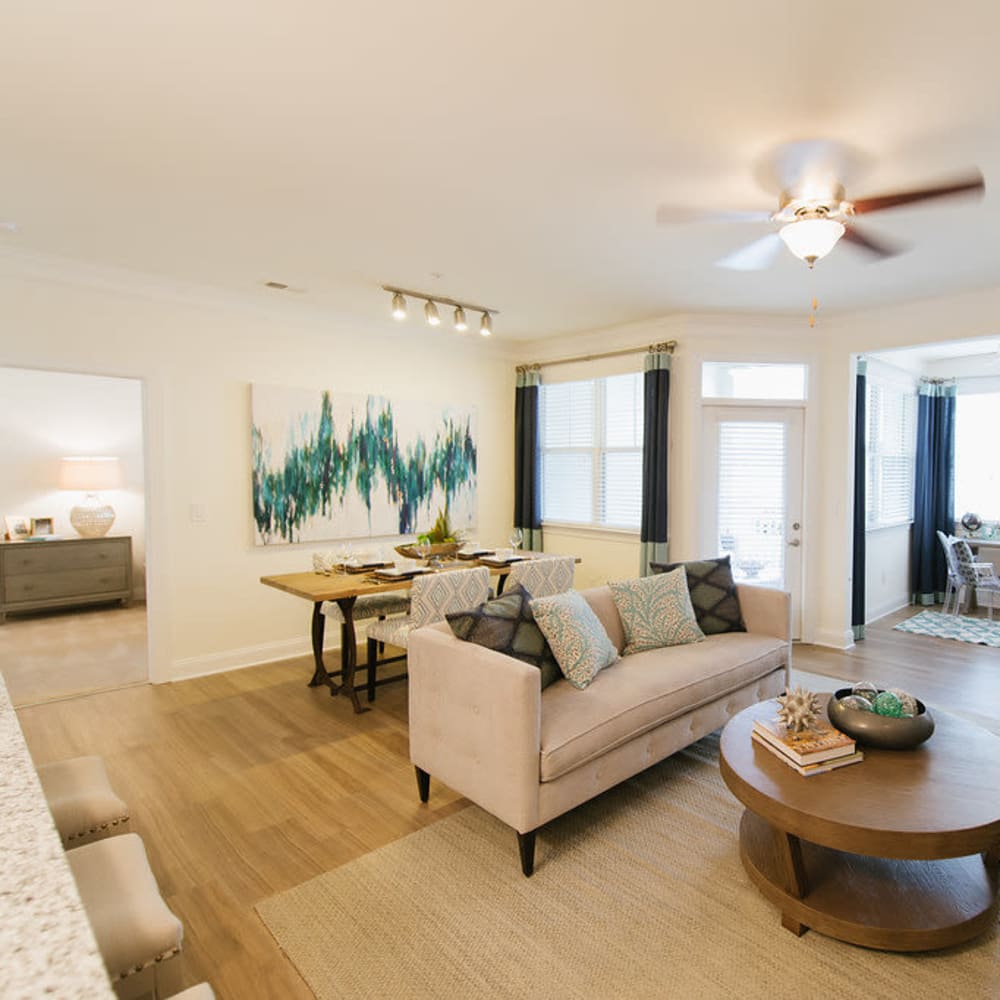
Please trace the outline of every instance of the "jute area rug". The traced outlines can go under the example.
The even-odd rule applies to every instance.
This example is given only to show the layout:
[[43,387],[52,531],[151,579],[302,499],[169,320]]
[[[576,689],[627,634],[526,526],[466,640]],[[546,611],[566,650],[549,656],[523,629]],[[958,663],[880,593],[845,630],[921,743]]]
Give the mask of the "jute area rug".
[[738,860],[737,832],[741,807],[722,784],[717,765],[717,737],[711,736],[548,825],[539,833],[535,875],[527,880],[520,874],[514,832],[475,806],[259,904],[257,912],[318,998],[588,998],[761,998],[785,1000],[921,997],[996,998],[1000,987],[1000,932],[996,927],[974,943],[945,952],[905,955],[868,951],[810,932],[800,939],[781,928],[777,911],[751,885]]

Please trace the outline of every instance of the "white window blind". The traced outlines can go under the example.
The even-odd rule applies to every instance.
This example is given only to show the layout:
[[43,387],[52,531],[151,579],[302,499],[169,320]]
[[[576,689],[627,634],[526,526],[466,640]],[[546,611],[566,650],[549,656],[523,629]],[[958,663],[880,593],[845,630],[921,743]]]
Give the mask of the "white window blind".
[[759,421],[755,422],[723,422],[719,424],[718,489],[718,518],[719,528],[718,551],[731,554],[734,579],[772,586],[783,585],[785,552],[784,529],[786,518],[785,471],[787,444],[784,423]]
[[916,390],[902,382],[869,372],[867,379],[867,430],[866,521],[868,529],[908,523],[913,517],[913,490],[917,412]]
[[540,436],[543,522],[557,522],[614,528],[639,529],[641,513],[643,420],[643,380],[638,372],[581,381],[541,385]]

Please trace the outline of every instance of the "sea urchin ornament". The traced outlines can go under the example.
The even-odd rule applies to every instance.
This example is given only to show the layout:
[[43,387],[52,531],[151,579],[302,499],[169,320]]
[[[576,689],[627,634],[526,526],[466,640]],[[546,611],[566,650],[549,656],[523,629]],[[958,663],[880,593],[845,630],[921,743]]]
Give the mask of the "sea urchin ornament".
[[795,733],[800,732],[814,723],[818,718],[820,711],[820,704],[817,695],[810,691],[801,688],[797,688],[777,697],[779,708],[777,715],[780,721],[784,723],[788,731]]

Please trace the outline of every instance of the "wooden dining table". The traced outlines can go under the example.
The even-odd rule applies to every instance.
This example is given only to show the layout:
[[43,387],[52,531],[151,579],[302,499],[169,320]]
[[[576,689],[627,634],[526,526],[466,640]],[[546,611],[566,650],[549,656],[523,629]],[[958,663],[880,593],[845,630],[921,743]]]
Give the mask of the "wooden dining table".
[[[314,670],[309,686],[328,685],[332,695],[342,694],[349,698],[356,714],[367,711],[367,707],[361,705],[355,685],[357,662],[357,645],[354,616],[354,607],[359,596],[408,589],[413,581],[409,578],[394,580],[378,578],[374,572],[337,572],[326,574],[312,571],[259,577],[261,583],[312,603],[311,636]],[[336,602],[344,618],[341,670],[330,671],[326,668],[323,657],[326,617],[322,610],[323,602]],[[501,565],[477,559],[445,561],[433,572],[445,572],[484,566],[499,577],[498,593],[502,591],[503,580],[510,572],[513,562]],[[542,553],[524,552],[522,558],[537,558]],[[340,684],[334,680],[340,676]]]

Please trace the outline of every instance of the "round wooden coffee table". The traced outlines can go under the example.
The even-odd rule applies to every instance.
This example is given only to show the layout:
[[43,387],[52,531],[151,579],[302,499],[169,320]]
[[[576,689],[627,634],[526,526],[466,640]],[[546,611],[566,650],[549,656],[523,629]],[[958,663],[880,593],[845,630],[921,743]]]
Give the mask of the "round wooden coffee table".
[[864,762],[805,778],[750,739],[755,718],[773,718],[777,706],[774,700],[751,706],[731,719],[722,733],[720,767],[727,786],[746,807],[740,826],[740,852],[744,868],[762,893],[780,909],[783,926],[800,935],[809,929],[858,945],[894,951],[917,951],[951,946],[981,934],[996,918],[1000,880],[1000,739],[978,726],[933,709],[936,729],[929,741],[912,751],[865,750]]

